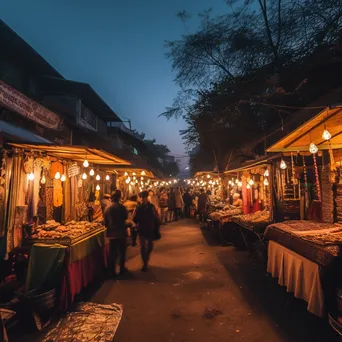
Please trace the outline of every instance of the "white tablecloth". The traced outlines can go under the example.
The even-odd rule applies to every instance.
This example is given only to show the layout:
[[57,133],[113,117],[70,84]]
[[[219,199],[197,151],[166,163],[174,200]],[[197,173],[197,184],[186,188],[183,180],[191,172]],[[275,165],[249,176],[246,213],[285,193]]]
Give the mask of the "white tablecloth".
[[319,266],[311,261],[277,243],[270,241],[268,247],[268,259],[267,270],[274,278],[278,278],[279,285],[286,286],[288,292],[292,292],[296,298],[304,299],[308,304],[307,310],[316,315],[322,317],[324,316],[324,298],[322,286],[319,274]]

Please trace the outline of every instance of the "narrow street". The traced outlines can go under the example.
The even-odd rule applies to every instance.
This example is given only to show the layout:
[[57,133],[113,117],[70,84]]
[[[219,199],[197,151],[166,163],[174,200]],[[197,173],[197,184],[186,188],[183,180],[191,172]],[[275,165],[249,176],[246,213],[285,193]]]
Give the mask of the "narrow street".
[[207,341],[277,341],[335,341],[335,336],[325,320],[318,319],[307,312],[304,302],[297,300],[278,285],[276,281],[270,278],[260,266],[255,266],[246,251],[238,251],[233,247],[220,247],[204,235],[197,222],[190,220],[184,220],[162,228],[162,240],[156,243],[149,272],[145,274],[140,271],[141,266],[139,248],[129,248],[128,265],[131,272],[127,277],[114,281],[106,281],[89,300],[99,303],[120,303],[124,305],[123,317],[115,338],[116,342],[136,341],[163,342]]

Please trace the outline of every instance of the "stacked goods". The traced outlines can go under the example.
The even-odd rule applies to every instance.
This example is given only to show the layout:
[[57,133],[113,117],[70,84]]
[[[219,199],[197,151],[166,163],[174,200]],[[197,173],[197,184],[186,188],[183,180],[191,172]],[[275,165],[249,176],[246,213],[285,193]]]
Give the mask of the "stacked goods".
[[228,222],[231,217],[233,216],[240,215],[242,214],[242,210],[231,206],[227,206],[222,210],[216,211],[212,213],[209,215],[211,219],[215,221]]
[[328,223],[333,223],[334,221],[334,209],[333,190],[332,185],[329,181],[329,170],[330,169],[326,168],[322,170],[321,187],[322,185],[322,221]]
[[336,191],[336,199],[335,197],[336,208],[337,222],[342,223],[342,184],[337,184]]
[[247,227],[253,229],[256,227],[267,225],[269,224],[271,219],[270,212],[269,210],[265,210],[261,211],[258,211],[254,213],[238,216],[239,217],[234,216],[234,222],[238,222]]
[[104,228],[102,224],[96,222],[80,221],[71,221],[63,225],[53,220],[49,220],[46,224],[40,225],[33,229],[31,235],[28,239],[35,240],[47,240],[51,239],[55,240],[62,239],[67,239],[72,240],[77,238],[89,232],[92,232],[98,229],[102,229]]

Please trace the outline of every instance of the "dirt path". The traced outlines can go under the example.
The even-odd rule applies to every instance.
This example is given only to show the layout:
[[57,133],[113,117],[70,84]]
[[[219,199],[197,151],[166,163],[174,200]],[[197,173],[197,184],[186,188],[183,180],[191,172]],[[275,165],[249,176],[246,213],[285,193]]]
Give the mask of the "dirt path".
[[100,303],[120,303],[124,305],[124,314],[115,338],[115,342],[156,342],[247,341],[263,342],[274,341],[335,341],[335,336],[325,321],[318,319],[306,312],[304,303],[295,299],[266,274],[264,270],[253,265],[246,252],[237,252],[234,247],[222,247],[214,245],[205,239],[197,224],[193,221],[184,220],[167,226],[162,230],[163,238],[156,245],[151,261],[151,270],[145,274],[140,272],[141,264],[138,248],[130,248],[127,266],[131,271],[130,275],[122,279],[114,281],[106,281],[94,295],[91,300]]

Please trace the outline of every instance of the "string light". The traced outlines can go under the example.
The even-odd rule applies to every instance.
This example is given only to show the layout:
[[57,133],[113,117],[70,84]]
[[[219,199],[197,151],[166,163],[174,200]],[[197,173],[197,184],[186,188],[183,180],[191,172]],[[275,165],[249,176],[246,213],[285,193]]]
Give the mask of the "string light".
[[250,184],[247,184],[246,188],[249,189],[251,188]]
[[315,154],[319,151],[318,150],[317,146],[313,143],[312,144],[311,142],[310,147],[309,149],[310,153]]
[[93,169],[91,169],[89,173],[90,176],[94,176],[95,173]]
[[83,163],[83,165],[85,168],[89,167],[89,163],[87,159],[85,159]]
[[124,176],[126,176],[127,178],[128,174],[127,171],[126,173],[125,171]]
[[237,178],[235,182],[237,185],[239,182],[239,180]]
[[66,176],[63,174],[60,179],[62,182],[66,181]]
[[125,182],[127,183],[125,184],[129,184],[130,183],[130,179],[128,177]]
[[242,182],[240,180],[238,183],[238,187],[242,187]]
[[280,167],[283,171],[284,170],[288,167],[287,166],[286,162],[282,159],[281,158]]
[[269,175],[269,170],[267,169],[264,174],[265,177],[268,177]]
[[34,180],[34,173],[30,172],[32,173],[29,173],[27,177],[29,178],[27,179],[31,181]]
[[109,181],[110,179],[109,175],[106,175],[106,180]]
[[145,171],[142,171],[141,174],[142,176],[146,175]]
[[82,174],[82,179],[85,180],[87,179],[87,174],[85,173]]
[[97,175],[96,178],[97,181],[101,180],[100,179],[100,175]]
[[55,177],[53,177],[57,180],[59,180],[61,177],[60,172],[56,172]]
[[97,191],[101,190],[100,189],[100,185],[97,185],[96,188]]
[[331,135],[329,131],[325,129],[324,130],[322,136],[323,139],[327,140],[327,141],[331,139],[332,136]]
[[265,178],[264,181],[264,185],[267,186],[269,185],[269,182],[267,178]]
[[254,185],[254,181],[251,179],[250,179],[248,184],[251,186]]
[[207,177],[209,179],[212,177],[208,174]]

